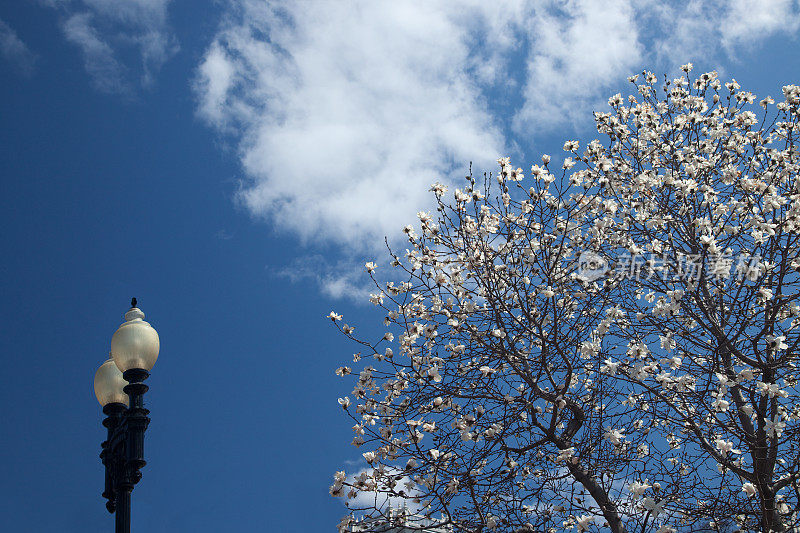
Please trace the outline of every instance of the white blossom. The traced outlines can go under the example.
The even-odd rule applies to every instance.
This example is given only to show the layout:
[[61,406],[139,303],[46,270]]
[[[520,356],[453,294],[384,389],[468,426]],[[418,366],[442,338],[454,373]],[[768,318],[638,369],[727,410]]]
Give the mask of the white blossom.
[[[352,325],[336,324],[361,350],[353,356],[352,392],[339,401],[354,424],[353,442],[371,467],[351,478],[335,478],[331,495],[363,499],[407,497],[424,508],[451,517],[454,530],[599,530],[671,533],[701,527],[767,530],[766,499],[754,498],[760,490],[774,491],[781,531],[795,527],[798,452],[795,443],[800,423],[799,377],[800,295],[800,156],[796,148],[800,125],[800,87],[785,85],[783,102],[761,99],[713,71],[692,75],[691,62],[672,81],[648,71],[630,77],[632,94],[611,96],[608,107],[593,114],[599,138],[565,142],[563,165],[544,154],[527,177],[508,157],[499,158],[500,171],[469,173],[449,197],[443,184],[431,186],[435,210],[417,212],[421,235],[405,226],[406,248],[388,251],[396,280],[377,283],[372,260],[365,266],[377,288],[368,295],[382,326],[374,336],[356,337]],[[718,514],[741,508],[745,518]],[[338,367],[336,375],[351,376],[351,367]]]
[[629,486],[629,490],[635,497],[639,497],[643,496],[646,491],[652,487],[651,485],[647,484],[646,479],[644,483],[636,481],[632,482]]
[[621,444],[625,440],[624,430],[608,428],[604,434],[604,438],[605,438],[614,445],[617,446]]
[[576,519],[576,523],[579,531],[586,531],[590,529],[590,524],[594,521],[594,517],[591,515],[582,515]]

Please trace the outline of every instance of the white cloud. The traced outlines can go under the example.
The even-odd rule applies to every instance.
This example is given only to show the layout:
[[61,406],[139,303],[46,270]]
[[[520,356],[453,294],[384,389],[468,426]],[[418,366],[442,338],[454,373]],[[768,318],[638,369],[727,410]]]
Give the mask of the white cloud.
[[751,44],[775,33],[795,33],[800,25],[800,7],[797,0],[733,0],[727,13],[721,25],[723,45],[730,48],[738,44]]
[[32,72],[36,57],[22,40],[18,36],[14,30],[4,21],[0,18],[0,53],[4,60],[15,65],[23,74],[28,75]]
[[229,61],[225,51],[218,42],[214,42],[206,53],[203,63],[199,66],[199,82],[201,86],[202,96],[199,113],[210,122],[221,128],[226,125],[227,116],[232,110],[226,108],[228,93],[234,81],[235,68],[233,62]]
[[[251,212],[308,241],[335,242],[358,252],[380,248],[384,236],[394,237],[401,226],[414,220],[414,213],[433,204],[427,189],[433,181],[452,181],[464,175],[470,160],[481,170],[494,170],[494,160],[509,151],[498,117],[493,117],[487,95],[523,86],[524,105],[518,110],[517,125],[555,125],[583,109],[601,88],[630,73],[641,56],[631,10],[627,3],[568,2],[560,12],[551,3],[511,0],[489,6],[484,2],[365,2],[339,3],[263,2],[244,0],[233,3],[228,17],[200,63],[196,82],[199,115],[222,132],[235,132],[244,171],[249,178],[239,198]],[[526,55],[529,73],[511,71],[510,59]]]
[[[141,85],[147,87],[153,83],[155,75],[165,62],[177,52],[178,45],[169,28],[167,11],[170,0],[128,0],[124,2],[113,0],[83,0],[79,1],[59,0],[45,0],[46,4],[63,12],[65,17],[62,23],[62,29],[67,40],[79,47],[83,55],[85,67],[96,87],[103,92],[131,95],[136,91],[133,77],[138,75]],[[118,59],[133,48],[140,57],[139,63],[127,65]]]
[[373,2],[332,3],[264,2],[242,1],[233,21],[225,25],[208,50],[198,72],[199,114],[217,128],[238,128],[242,164],[250,179],[240,197],[253,214],[267,216],[278,226],[308,241],[336,242],[361,250],[381,247],[384,235],[395,236],[404,224],[413,221],[415,212],[431,204],[430,183],[465,175],[469,161],[493,170],[495,159],[504,153],[503,137],[490,116],[482,92],[469,72],[472,34],[437,3]]
[[602,2],[591,0],[575,0],[571,1],[547,4],[537,10],[526,24],[531,41],[527,64],[527,79],[524,91],[524,104],[516,117],[516,126],[519,131],[532,128],[585,120],[587,106],[593,103],[605,88],[634,72],[641,66],[643,50],[638,37],[639,30],[634,15],[634,9],[629,0],[610,0]]

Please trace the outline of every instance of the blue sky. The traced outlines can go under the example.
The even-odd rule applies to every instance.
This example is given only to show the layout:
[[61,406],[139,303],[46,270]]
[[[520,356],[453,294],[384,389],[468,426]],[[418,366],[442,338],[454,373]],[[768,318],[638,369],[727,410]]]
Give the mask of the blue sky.
[[494,170],[493,161],[504,154],[526,168],[544,152],[556,154],[565,138],[592,139],[591,114],[642,68],[675,75],[678,65],[692,60],[697,71],[716,70],[760,96],[780,96],[780,86],[799,82],[798,1],[675,2],[639,1],[294,2],[170,0],[18,0],[0,4],[0,219],[3,365],[0,494],[0,522],[7,531],[108,532],[113,524],[102,503],[101,413],[91,390],[94,371],[105,360],[111,337],[133,295],[161,336],[162,348],[146,400],[153,416],[146,443],[147,466],[134,494],[134,529],[147,532],[278,531],[333,531],[345,508],[326,493],[334,470],[359,470],[360,452],[349,445],[353,434],[335,399],[350,392],[334,373],[354,352],[324,317],[333,308],[364,330],[381,320],[362,300],[364,261],[383,263],[383,236],[396,243],[402,227],[432,201],[426,191],[431,182],[458,179],[472,161],[476,170]]

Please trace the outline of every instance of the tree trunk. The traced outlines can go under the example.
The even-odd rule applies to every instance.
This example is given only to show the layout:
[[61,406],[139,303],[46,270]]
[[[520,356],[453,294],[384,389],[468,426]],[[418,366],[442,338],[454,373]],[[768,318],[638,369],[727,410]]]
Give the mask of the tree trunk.
[[568,468],[575,479],[584,486],[599,506],[603,513],[604,517],[608,523],[610,528],[613,533],[627,533],[616,506],[610,498],[604,488],[600,486],[594,478],[586,473],[579,465],[568,464]]

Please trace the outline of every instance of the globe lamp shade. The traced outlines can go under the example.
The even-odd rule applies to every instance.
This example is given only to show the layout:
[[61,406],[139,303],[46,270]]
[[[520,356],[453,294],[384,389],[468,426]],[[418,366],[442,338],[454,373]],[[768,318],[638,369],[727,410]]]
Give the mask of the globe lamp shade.
[[124,380],[122,372],[117,367],[113,359],[110,358],[100,366],[97,371],[94,378],[94,391],[98,401],[103,407],[111,403],[120,403],[128,405],[128,395],[123,391],[123,387],[128,383]]
[[143,320],[145,315],[139,308],[133,307],[125,315],[125,321],[112,336],[111,345],[111,351],[113,359],[121,373],[131,369],[142,369],[150,371],[156,362],[160,347],[159,337],[155,329],[147,322]]

